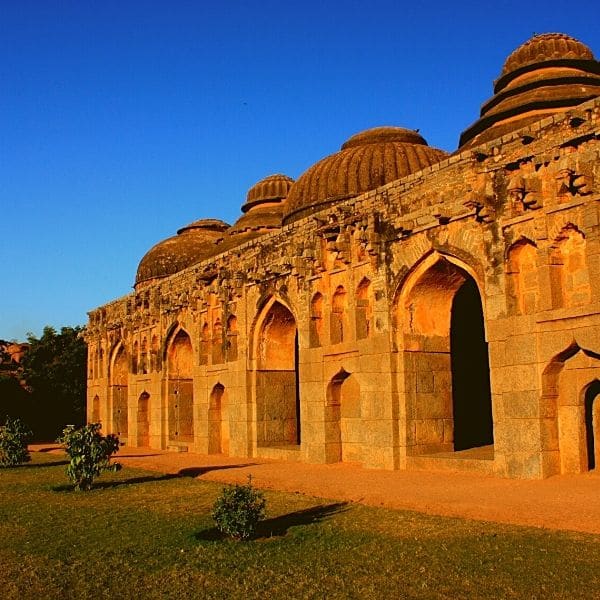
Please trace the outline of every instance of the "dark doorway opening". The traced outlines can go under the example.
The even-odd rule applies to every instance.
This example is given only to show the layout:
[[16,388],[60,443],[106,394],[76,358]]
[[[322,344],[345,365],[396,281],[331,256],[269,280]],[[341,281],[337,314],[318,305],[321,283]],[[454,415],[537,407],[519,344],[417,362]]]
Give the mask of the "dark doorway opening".
[[470,276],[456,293],[452,304],[450,341],[452,378],[454,429],[454,447],[456,451],[493,444],[493,427],[489,367],[488,349],[485,337],[482,303],[476,283]]
[[585,409],[585,420],[586,442],[587,454],[588,470],[593,470],[596,466],[596,458],[594,416],[594,408],[596,408],[594,404],[600,394],[600,381],[596,381],[590,385],[586,392],[584,401]]
[[298,332],[296,331],[294,343],[294,349],[295,357],[294,355],[295,373],[295,391],[296,413],[296,444],[301,445],[301,426],[300,403],[300,392],[299,369],[299,343]]

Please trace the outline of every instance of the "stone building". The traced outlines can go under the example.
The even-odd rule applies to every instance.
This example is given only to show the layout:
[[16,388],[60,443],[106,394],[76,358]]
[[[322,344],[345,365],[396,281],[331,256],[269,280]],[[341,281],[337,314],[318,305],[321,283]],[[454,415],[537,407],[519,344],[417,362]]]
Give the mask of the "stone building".
[[317,162],[296,180],[273,174],[250,188],[240,219],[231,227],[219,220],[198,220],[152,248],[140,261],[133,293],[90,312],[86,335],[89,349],[88,417],[134,446],[324,463],[346,461],[383,469],[466,469],[517,478],[538,478],[593,469],[600,457],[600,66],[589,47],[563,33],[534,36],[509,56],[479,119],[462,133],[457,151],[451,154],[430,147],[417,131],[384,126],[353,135],[336,153]]

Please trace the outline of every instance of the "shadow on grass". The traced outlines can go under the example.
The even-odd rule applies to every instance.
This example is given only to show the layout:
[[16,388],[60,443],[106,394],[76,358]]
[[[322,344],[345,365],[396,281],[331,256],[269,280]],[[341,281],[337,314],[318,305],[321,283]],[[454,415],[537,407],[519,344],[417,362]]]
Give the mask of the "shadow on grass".
[[[319,523],[328,518],[334,515],[348,510],[348,504],[344,502],[329,504],[312,507],[265,520],[258,523],[256,532],[251,539],[253,540],[266,539],[276,537],[282,537],[286,535],[291,527],[314,524]],[[195,534],[195,539],[199,541],[218,541],[229,539],[227,535],[219,531],[215,526]]]
[[23,463],[19,465],[15,465],[15,466],[11,468],[43,468],[48,467],[63,466],[69,464],[69,461],[65,460],[57,460],[57,461],[38,463]]
[[[174,479],[187,478],[194,478],[207,472],[211,471],[224,469],[239,468],[247,466],[252,466],[253,463],[243,464],[199,467],[193,467],[183,468],[174,474],[152,475],[136,477],[113,481],[98,481],[94,483],[92,489],[109,489],[124,486],[155,482],[166,481]],[[58,492],[74,491],[74,484],[61,484],[63,485],[52,486],[51,489]],[[65,461],[60,463],[52,463],[55,464],[69,464]],[[40,465],[30,465],[34,467]]]

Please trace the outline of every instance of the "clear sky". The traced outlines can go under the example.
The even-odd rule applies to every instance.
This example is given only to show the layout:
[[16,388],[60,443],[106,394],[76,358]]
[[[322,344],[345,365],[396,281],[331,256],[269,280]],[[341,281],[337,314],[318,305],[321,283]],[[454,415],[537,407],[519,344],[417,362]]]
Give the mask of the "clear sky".
[[45,324],[56,326],[85,324],[88,310],[130,292],[139,260],[150,247],[189,222],[209,216],[235,222],[249,186],[268,175],[281,172],[296,178],[309,166],[334,151],[352,134],[375,125],[398,125],[418,129],[430,144],[450,151],[456,149],[460,132],[477,118],[480,104],[492,95],[492,85],[509,53],[534,34],[560,30],[581,40],[600,56],[600,17],[597,1],[396,1],[169,0],[0,0],[0,338],[23,340],[28,330],[39,336]]

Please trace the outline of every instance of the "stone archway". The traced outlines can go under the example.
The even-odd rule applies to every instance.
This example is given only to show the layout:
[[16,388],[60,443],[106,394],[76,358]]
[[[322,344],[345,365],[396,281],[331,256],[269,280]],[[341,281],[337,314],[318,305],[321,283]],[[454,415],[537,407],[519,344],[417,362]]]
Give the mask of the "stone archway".
[[600,355],[590,350],[582,348],[575,342],[555,356],[544,369],[542,383],[541,411],[545,414],[544,427],[548,433],[544,438],[542,450],[546,458],[547,466],[545,476],[557,473],[582,473],[596,468],[600,460],[600,401],[598,397],[600,390]]
[[600,462],[600,380],[596,380],[588,386],[584,394],[584,415],[586,438],[586,449],[587,467],[590,471],[596,469]]
[[150,396],[147,392],[143,392],[138,399],[137,416],[137,443],[138,447],[149,447],[150,443],[149,439],[150,427],[150,415],[149,404]]
[[353,462],[362,460],[362,432],[361,409],[360,386],[355,376],[342,369],[332,378],[327,388],[327,399],[325,413],[325,424],[326,459],[328,463],[335,462]]
[[179,329],[172,339],[167,349],[168,391],[168,434],[170,442],[185,442],[189,443],[194,441],[193,404],[193,351],[190,337],[183,329]]
[[112,431],[121,438],[127,438],[128,433],[128,358],[124,346],[121,344],[116,350],[112,364],[111,375],[110,380],[111,380],[112,416]]
[[258,333],[256,341],[256,434],[258,446],[295,446],[301,444],[300,406],[298,372],[298,335],[296,321],[290,310],[279,301],[272,301],[265,309],[263,318],[258,321]]
[[450,341],[452,379],[452,399],[454,430],[454,450],[461,450],[493,444],[493,428],[488,351],[485,335],[482,304],[476,282],[469,276],[457,291],[453,299],[451,312]]
[[209,399],[209,411],[208,415],[209,423],[209,441],[208,450],[209,454],[229,454],[229,421],[228,400],[225,387],[218,382],[212,389]]
[[406,423],[408,454],[413,455],[458,451],[493,444],[493,429],[488,351],[485,337],[484,316],[479,288],[470,270],[454,259],[433,253],[420,263],[407,278],[398,296],[395,308],[395,316],[406,397]]

